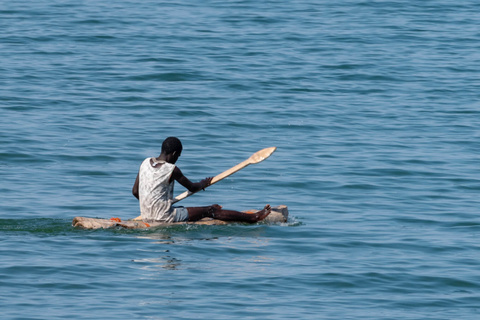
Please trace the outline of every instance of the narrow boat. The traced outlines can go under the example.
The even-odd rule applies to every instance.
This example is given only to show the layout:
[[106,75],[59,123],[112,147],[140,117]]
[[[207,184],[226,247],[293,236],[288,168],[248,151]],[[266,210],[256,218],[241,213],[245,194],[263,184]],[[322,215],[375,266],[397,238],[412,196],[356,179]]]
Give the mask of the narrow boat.
[[[206,225],[223,225],[231,223],[235,223],[235,221],[230,221],[228,222],[211,218],[205,218],[201,220],[193,222],[179,222],[173,223],[153,222],[147,223],[140,220],[127,220],[123,221],[119,218],[103,219],[83,217],[75,217],[71,223],[75,227],[87,229],[97,229],[104,228],[102,229],[115,228],[138,229],[142,229],[175,225],[187,224]],[[276,207],[272,207],[272,212],[260,223],[283,223],[288,221],[288,208],[284,204]],[[243,211],[249,213],[253,213],[257,211],[255,210]]]

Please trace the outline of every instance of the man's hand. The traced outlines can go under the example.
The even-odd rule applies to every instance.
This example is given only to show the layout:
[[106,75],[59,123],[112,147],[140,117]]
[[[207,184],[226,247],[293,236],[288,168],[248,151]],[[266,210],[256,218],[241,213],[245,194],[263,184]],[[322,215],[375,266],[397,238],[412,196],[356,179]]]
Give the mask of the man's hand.
[[204,189],[210,185],[213,178],[214,177],[208,177],[200,181],[202,191],[203,190],[206,190]]

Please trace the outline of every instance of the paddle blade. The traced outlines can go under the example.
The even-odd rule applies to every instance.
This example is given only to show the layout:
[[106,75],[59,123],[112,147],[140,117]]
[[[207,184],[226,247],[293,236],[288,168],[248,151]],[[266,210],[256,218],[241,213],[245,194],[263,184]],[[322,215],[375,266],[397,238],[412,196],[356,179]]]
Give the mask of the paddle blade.
[[276,147],[269,147],[256,152],[248,159],[250,164],[253,164],[258,163],[268,158],[276,149]]

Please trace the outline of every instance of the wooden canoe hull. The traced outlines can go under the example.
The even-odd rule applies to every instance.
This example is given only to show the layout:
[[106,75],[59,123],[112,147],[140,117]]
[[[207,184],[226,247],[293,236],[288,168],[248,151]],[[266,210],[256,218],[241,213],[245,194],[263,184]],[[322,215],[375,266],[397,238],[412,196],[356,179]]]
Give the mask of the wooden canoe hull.
[[[97,229],[104,228],[102,229],[121,227],[119,228],[136,229],[142,229],[156,227],[168,226],[186,224],[209,225],[225,225],[233,222],[227,222],[210,218],[205,218],[195,222],[184,222],[168,223],[156,222],[146,223],[142,221],[134,220],[129,220],[121,221],[117,218],[107,219],[102,219],[83,217],[75,217],[71,223],[75,227],[87,229]],[[272,207],[272,212],[261,222],[270,223],[283,223],[288,221],[288,208],[284,204],[276,207]]]

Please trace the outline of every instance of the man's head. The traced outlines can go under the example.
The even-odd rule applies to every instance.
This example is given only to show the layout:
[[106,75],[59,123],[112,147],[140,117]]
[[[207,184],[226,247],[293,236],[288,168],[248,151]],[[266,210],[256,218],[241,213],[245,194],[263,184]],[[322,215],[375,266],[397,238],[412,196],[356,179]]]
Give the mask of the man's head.
[[169,155],[175,157],[175,162],[181,154],[183,147],[181,142],[178,138],[174,137],[167,137],[162,144],[162,146],[161,153],[165,155],[165,156]]

